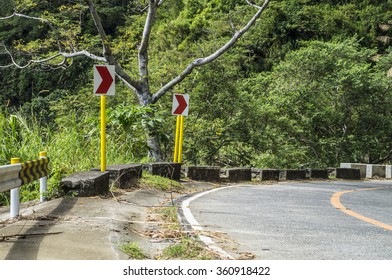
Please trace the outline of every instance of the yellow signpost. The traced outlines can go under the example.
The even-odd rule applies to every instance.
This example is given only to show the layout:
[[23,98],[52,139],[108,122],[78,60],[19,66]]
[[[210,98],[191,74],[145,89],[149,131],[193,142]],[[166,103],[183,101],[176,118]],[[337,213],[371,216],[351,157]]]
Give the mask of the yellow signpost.
[[100,162],[101,172],[106,172],[106,95],[115,95],[115,65],[94,65],[94,94],[100,97],[100,115],[101,123],[100,128],[101,134],[100,141],[101,139],[100,148],[100,154],[101,158]]
[[101,128],[100,126],[101,134],[101,143],[100,147],[101,155],[101,172],[105,172],[106,170],[106,96],[101,96],[100,104],[100,108],[101,112],[100,111],[101,121]]
[[177,115],[176,128],[176,134],[175,143],[174,156],[174,160],[172,160],[176,163],[181,163],[182,159],[182,154],[183,138],[184,120],[184,116]]
[[176,163],[181,163],[182,161],[183,134],[184,128],[184,116],[188,116],[189,104],[189,95],[175,94],[174,93],[173,98],[172,115],[177,115],[176,126],[175,144],[174,151],[174,160],[172,160]]

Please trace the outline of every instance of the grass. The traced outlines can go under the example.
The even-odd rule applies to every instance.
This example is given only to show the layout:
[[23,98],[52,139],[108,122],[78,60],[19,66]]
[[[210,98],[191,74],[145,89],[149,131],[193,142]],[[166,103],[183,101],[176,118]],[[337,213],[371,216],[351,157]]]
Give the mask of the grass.
[[162,219],[166,224],[168,229],[173,230],[178,230],[181,228],[178,220],[177,211],[177,207],[175,206],[170,206],[172,207],[168,207],[161,209],[161,213],[160,214]]
[[[162,222],[161,227],[157,231],[157,235],[159,232],[159,238],[166,239],[170,239],[175,241],[175,244],[170,245],[163,249],[161,253],[154,258],[158,260],[170,260],[174,259],[189,260],[214,260],[219,259],[219,256],[207,250],[205,246],[197,237],[193,237],[183,232],[179,223],[177,215],[177,207],[172,206],[170,207],[158,208],[154,209],[157,219]],[[136,242],[132,242],[119,246],[119,248],[132,259],[138,260],[149,259],[137,243]]]
[[120,250],[121,250],[126,254],[128,255],[130,259],[131,259],[141,260],[149,258],[143,253],[143,251],[136,242],[132,242],[130,243],[124,244],[120,246]]
[[189,233],[183,231],[178,219],[176,206],[169,206],[171,207],[157,208],[154,210],[158,220],[162,222],[159,230],[160,234],[160,238],[175,240],[175,243],[166,247],[161,253],[161,254],[155,257],[156,259],[167,260],[173,259],[190,260],[216,260],[220,257],[207,250],[204,244],[197,237],[193,236]]
[[[174,259],[189,260],[213,260],[219,259],[219,257],[206,249],[204,244],[200,240],[195,237],[191,237],[182,231],[178,219],[176,206],[169,206],[171,207],[155,208],[154,211],[157,219],[162,222],[161,227],[158,231],[160,234],[160,238],[176,240],[175,244],[167,246],[155,259],[166,260]],[[119,248],[132,259],[140,260],[148,258],[141,248],[134,242],[121,245]]]
[[183,190],[184,188],[179,182],[166,178],[160,176],[152,175],[147,172],[143,172],[143,175],[139,185],[142,187],[147,188],[153,188],[168,192],[172,191],[176,191],[177,192]]
[[[99,123],[97,118],[83,116],[71,110],[67,110],[63,118],[56,120],[57,125],[43,125],[36,120],[34,116],[28,117],[19,113],[13,114],[0,108],[0,165],[9,164],[11,157],[19,157],[22,162],[37,159],[39,151],[47,151],[50,160],[49,165],[50,173],[48,180],[48,196],[53,197],[59,195],[59,187],[61,179],[70,174],[91,169],[100,165],[100,138]],[[142,158],[143,150],[140,145],[142,139],[134,140],[131,134],[111,127],[107,132],[107,164],[127,163],[134,162]],[[22,202],[39,198],[39,192],[38,181],[21,188],[20,198]],[[9,192],[0,193],[0,206],[9,204]]]
[[159,259],[171,259],[192,260],[213,260],[220,259],[216,255],[211,252],[206,250],[204,244],[199,240],[195,238],[189,237],[185,237],[181,239],[176,244],[168,246],[163,250],[161,255],[160,255]]

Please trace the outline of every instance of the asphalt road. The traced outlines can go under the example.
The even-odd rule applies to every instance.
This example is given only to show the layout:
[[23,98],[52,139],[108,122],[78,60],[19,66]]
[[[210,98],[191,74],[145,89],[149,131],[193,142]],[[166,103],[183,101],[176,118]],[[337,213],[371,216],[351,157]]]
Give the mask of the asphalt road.
[[[290,260],[294,259],[303,260],[320,260],[324,259],[333,260],[371,260],[375,259],[392,260],[392,181],[382,181],[346,182],[341,181],[325,182],[293,183],[282,183],[271,185],[238,185],[233,187],[218,189],[189,199],[188,218],[194,226],[198,223],[202,227],[197,229],[209,232],[223,232],[239,244],[237,250],[244,252],[249,252],[255,255],[257,259]],[[219,244],[219,239],[212,239]],[[222,248],[227,251],[231,249]]]

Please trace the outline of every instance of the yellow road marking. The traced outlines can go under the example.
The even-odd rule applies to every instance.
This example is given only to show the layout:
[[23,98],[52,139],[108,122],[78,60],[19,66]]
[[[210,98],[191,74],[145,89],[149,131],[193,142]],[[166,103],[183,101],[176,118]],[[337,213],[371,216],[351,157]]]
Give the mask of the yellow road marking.
[[392,231],[392,226],[373,219],[366,217],[346,208],[340,201],[340,197],[345,194],[353,192],[362,191],[379,190],[377,189],[390,188],[388,187],[376,187],[378,188],[357,189],[345,191],[338,192],[334,194],[331,198],[331,204],[337,209],[349,215],[361,220],[372,224],[379,227]]

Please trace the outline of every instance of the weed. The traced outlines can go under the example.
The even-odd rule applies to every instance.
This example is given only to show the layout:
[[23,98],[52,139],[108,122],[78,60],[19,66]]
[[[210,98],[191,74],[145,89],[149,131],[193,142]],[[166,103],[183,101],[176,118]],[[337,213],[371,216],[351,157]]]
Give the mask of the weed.
[[[94,118],[80,116],[77,111],[70,110],[64,105],[62,118],[57,119],[59,125],[53,126],[44,126],[36,120],[34,116],[25,116],[20,113],[12,114],[6,110],[0,110],[0,165],[9,164],[11,157],[19,157],[23,163],[24,162],[38,158],[38,153],[44,150],[48,152],[50,174],[48,177],[48,195],[55,196],[60,192],[59,188],[60,182],[63,177],[73,173],[88,170],[99,165],[100,160],[99,145],[100,138],[98,126],[98,119]],[[107,138],[107,163],[110,164],[133,162],[142,155],[143,149],[139,149],[138,140],[133,140],[130,134],[112,128],[108,129]],[[21,187],[21,201],[25,201],[39,198],[39,191],[38,183],[35,182],[27,186]],[[9,204],[9,192],[0,193],[0,206]],[[135,154],[135,151],[141,151],[140,154]]]
[[177,244],[171,245],[165,248],[162,252],[162,254],[157,258],[162,259],[171,259],[192,260],[210,260],[219,258],[211,252],[206,250],[205,247],[200,240],[193,238],[187,237],[181,239]]
[[179,230],[180,228],[180,227],[177,214],[177,208],[176,206],[172,206],[170,207],[166,207],[162,209],[160,214],[162,218],[162,219],[168,226],[166,227],[172,230]]
[[146,188],[153,188],[168,192],[171,191],[180,191],[184,188],[179,182],[166,178],[164,178],[160,176],[152,175],[147,172],[143,172],[143,175],[141,180],[140,181],[140,186]]
[[137,242],[134,242],[130,243],[124,244],[120,246],[120,249],[132,259],[140,260],[149,258],[143,253],[143,252],[141,248],[135,243]]
[[176,206],[169,206],[171,207],[157,208],[153,209],[153,216],[154,220],[161,222],[160,226],[161,227],[154,232],[150,232],[149,236],[152,237],[164,239],[171,239],[176,244],[170,245],[163,250],[161,254],[155,257],[157,259],[166,259],[201,260],[219,259],[219,256],[207,250],[204,244],[197,238],[192,236],[188,233],[183,231],[178,219]]

